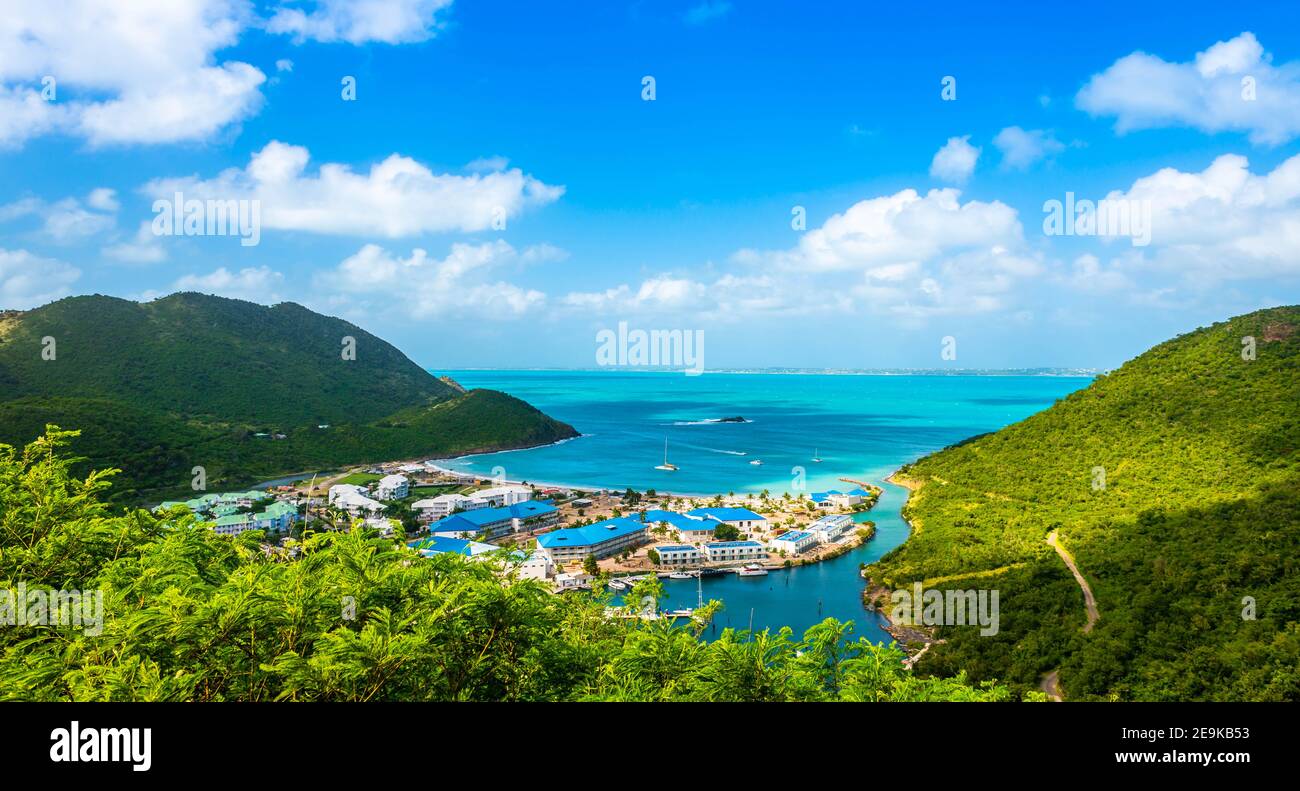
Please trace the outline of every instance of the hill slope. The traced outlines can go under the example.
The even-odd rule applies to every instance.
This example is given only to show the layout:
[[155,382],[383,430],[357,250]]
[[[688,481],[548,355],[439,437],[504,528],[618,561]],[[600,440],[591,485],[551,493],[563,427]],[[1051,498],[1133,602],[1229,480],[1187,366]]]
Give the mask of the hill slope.
[[[996,677],[1028,689],[1047,671],[1059,668],[1062,686],[1070,699],[1300,699],[1300,361],[1300,308],[1286,307],[1254,312],[1165,342],[1024,422],[931,455],[901,472],[920,486],[905,510],[916,531],[912,538],[869,570],[873,579],[894,589],[929,579],[939,588],[995,588],[1000,591],[1001,632],[989,638],[963,626],[940,629],[947,642],[930,649],[918,669],[940,673],[961,666],[977,679]],[[1084,634],[1083,593],[1046,539],[1054,529],[1094,591],[1101,619],[1090,633]],[[1256,338],[1256,360],[1242,359],[1244,336]],[[992,571],[987,577],[936,579]]]
[[[120,467],[117,496],[135,499],[157,496],[188,485],[192,466],[205,466],[210,488],[308,469],[413,456],[523,447],[575,436],[576,432],[515,398],[489,390],[463,391],[426,372],[391,345],[351,324],[289,303],[270,306],[184,292],[144,304],[104,296],[71,297],[31,311],[0,315],[0,442],[21,446],[40,434],[47,423],[83,430],[75,449],[88,457],[87,468]],[[54,338],[54,360],[42,358],[43,338]],[[344,359],[344,338],[355,339],[355,359]]]

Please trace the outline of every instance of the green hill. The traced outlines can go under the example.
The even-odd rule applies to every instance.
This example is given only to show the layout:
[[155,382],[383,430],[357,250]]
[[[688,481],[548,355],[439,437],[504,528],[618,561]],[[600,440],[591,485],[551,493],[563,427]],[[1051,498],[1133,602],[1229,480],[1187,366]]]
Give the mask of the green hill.
[[[495,391],[476,390],[466,393],[423,370],[394,347],[350,323],[288,303],[272,306],[184,292],[144,304],[103,296],[72,297],[31,311],[0,314],[0,442],[20,447],[42,433],[47,423],[83,431],[75,449],[87,458],[80,468],[122,468],[114,490],[119,499],[162,497],[189,486],[192,466],[204,466],[210,488],[309,469],[406,457],[525,447],[575,436],[577,432],[519,400]],[[345,338],[355,339],[355,359],[344,359]],[[53,360],[41,355],[53,338]]]
[[[973,679],[997,678],[1022,690],[1036,687],[1042,674],[1057,669],[1067,699],[1216,700],[1300,700],[1300,368],[1300,307],[1284,307],[1252,313],[1169,340],[1023,422],[944,450],[903,469],[902,476],[920,485],[905,509],[915,535],[867,571],[877,583],[896,589],[924,580],[938,588],[997,588],[1000,592],[1000,633],[986,638],[968,627],[944,627],[917,669],[942,675],[955,668],[967,669]],[[1045,538],[1054,530],[1096,595],[1101,620],[1086,634],[1082,591]],[[1243,360],[1243,337],[1255,338],[1256,360]]]

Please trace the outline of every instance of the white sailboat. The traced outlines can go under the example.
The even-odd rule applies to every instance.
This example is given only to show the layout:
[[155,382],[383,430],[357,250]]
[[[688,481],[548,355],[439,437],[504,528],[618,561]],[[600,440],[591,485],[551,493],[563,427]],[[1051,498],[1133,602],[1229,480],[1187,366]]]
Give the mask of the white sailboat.
[[750,465],[756,465],[754,466],[762,465],[763,461],[759,459],[756,459],[749,462]]
[[822,459],[819,456],[818,451],[815,447],[814,454],[812,461],[814,463],[821,463]]
[[664,450],[664,461],[662,465],[658,465],[653,469],[669,471],[676,471],[679,469],[676,465],[669,463],[667,452],[667,440],[665,437]]

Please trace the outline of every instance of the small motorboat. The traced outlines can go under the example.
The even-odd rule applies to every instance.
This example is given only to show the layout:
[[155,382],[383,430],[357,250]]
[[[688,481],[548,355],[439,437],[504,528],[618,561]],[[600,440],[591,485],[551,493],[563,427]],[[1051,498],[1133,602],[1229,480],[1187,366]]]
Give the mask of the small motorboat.
[[686,571],[675,571],[668,575],[668,579],[688,579],[695,578],[696,574]]
[[617,591],[624,591],[628,589],[627,583],[622,580],[617,579],[613,579],[608,582],[608,587]]
[[738,575],[742,577],[755,576],[765,576],[769,573],[766,568],[758,564],[747,564],[739,570]]
[[755,465],[755,466],[764,464],[762,463],[764,462],[760,459],[754,459],[749,462],[750,465]]

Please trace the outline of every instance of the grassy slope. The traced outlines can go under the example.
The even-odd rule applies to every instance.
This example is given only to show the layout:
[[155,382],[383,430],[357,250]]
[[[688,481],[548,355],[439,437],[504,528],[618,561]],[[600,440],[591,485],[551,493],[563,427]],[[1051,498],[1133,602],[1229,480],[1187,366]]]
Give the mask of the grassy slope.
[[[1286,307],[1249,314],[1163,343],[1053,407],[1016,425],[922,459],[905,473],[924,484],[907,508],[919,531],[872,569],[872,575],[889,585],[1012,566],[989,582],[952,583],[952,587],[997,587],[1001,592],[1001,633],[981,639],[969,629],[944,629],[949,642],[929,652],[921,669],[970,668],[975,678],[996,677],[1031,688],[1041,673],[1059,666],[1067,697],[1134,699],[1300,699],[1300,407],[1300,308]],[[1044,538],[1055,528],[1097,594],[1102,619],[1091,635],[1079,634],[1084,618],[1081,593]],[[1257,338],[1257,360],[1242,360],[1242,337]],[[1256,620],[1242,619],[1243,597],[1255,597]],[[1092,489],[1094,467],[1105,468],[1105,489]]]
[[[146,305],[105,297],[73,297],[27,313],[0,318],[0,442],[21,446],[41,433],[48,422],[84,432],[74,449],[88,459],[81,468],[121,467],[113,495],[128,500],[155,499],[184,491],[196,464],[207,469],[209,488],[232,486],[287,472],[387,459],[530,446],[575,436],[572,428],[505,394],[483,389],[462,393],[419,368],[394,347],[348,323],[289,304],[266,308],[245,302],[180,293]],[[357,360],[343,361],[339,353],[344,335],[357,338]],[[40,359],[41,337],[57,339],[57,360]],[[288,440],[255,438],[258,431],[283,432]]]

